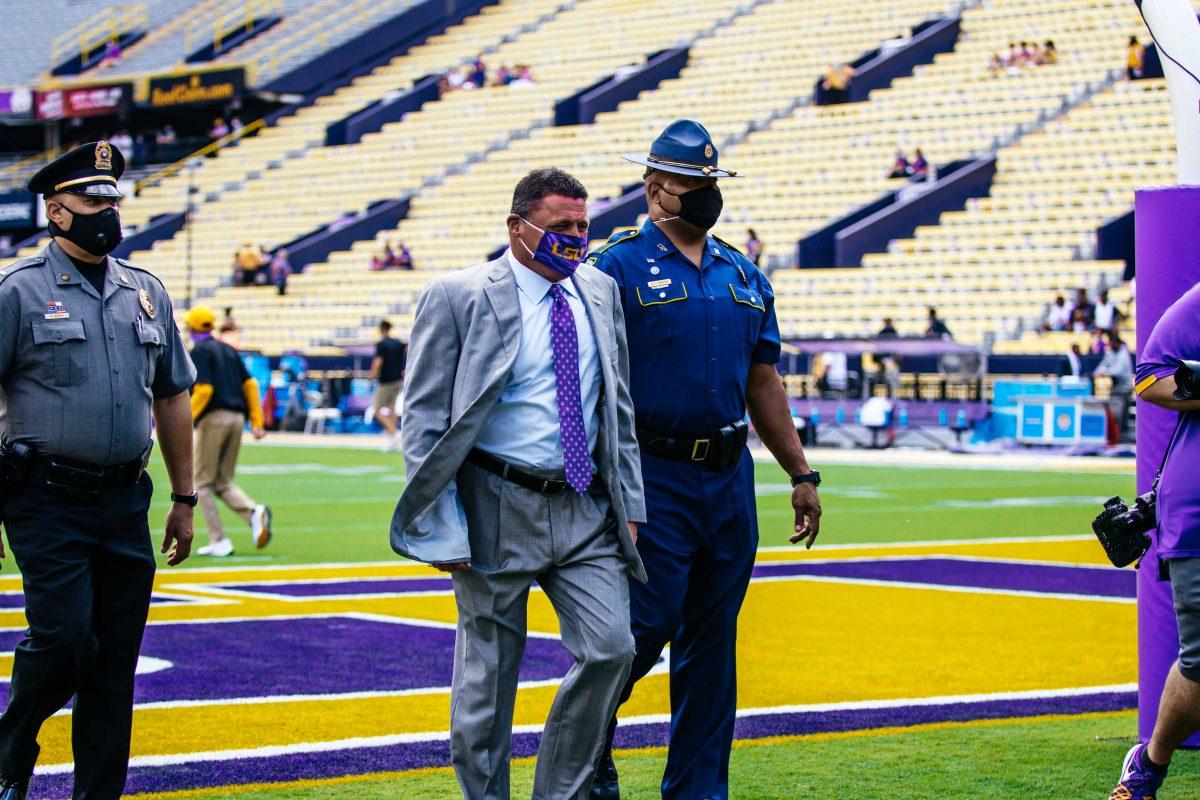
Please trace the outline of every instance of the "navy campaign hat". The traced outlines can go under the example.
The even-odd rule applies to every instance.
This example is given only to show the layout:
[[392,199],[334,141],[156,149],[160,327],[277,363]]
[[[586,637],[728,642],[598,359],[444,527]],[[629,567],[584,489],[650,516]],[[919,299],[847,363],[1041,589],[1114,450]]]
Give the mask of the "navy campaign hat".
[[118,149],[105,140],[101,140],[76,147],[45,166],[30,179],[27,187],[30,192],[47,196],[62,192],[88,196],[118,199],[122,197],[116,183],[125,170],[125,159]]
[[632,154],[622,154],[623,159],[655,169],[688,176],[717,178],[737,176],[736,171],[718,168],[718,152],[708,131],[697,121],[681,119],[671,123],[652,144],[650,154],[644,157]]

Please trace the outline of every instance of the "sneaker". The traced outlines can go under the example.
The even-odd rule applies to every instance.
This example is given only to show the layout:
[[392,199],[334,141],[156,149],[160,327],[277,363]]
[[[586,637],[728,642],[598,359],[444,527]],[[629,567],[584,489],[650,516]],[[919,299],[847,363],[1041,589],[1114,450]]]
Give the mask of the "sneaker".
[[398,432],[390,437],[386,443],[382,446],[382,452],[387,453],[396,452],[401,447],[402,441],[401,434]]
[[1167,774],[1167,768],[1159,768],[1152,766],[1145,754],[1146,744],[1137,744],[1130,749],[1125,758],[1120,781],[1110,796],[1110,800],[1155,800],[1155,794],[1162,784]]
[[257,505],[254,510],[250,521],[254,543],[257,549],[263,549],[271,540],[272,536],[271,527],[272,513],[268,505]]
[[226,557],[232,555],[234,550],[232,541],[228,538],[212,541],[208,544],[197,549],[196,553],[200,555],[216,557]]

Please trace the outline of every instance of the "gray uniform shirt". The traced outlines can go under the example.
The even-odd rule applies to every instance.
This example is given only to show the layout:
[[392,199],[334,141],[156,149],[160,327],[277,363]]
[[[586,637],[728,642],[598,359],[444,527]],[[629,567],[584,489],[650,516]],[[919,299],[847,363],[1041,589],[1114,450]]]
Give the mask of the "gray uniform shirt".
[[128,463],[143,453],[151,437],[151,401],[176,395],[192,386],[196,373],[174,319],[171,301],[162,283],[151,274],[120,259],[108,257],[103,299],[56,242],[52,242],[41,254],[0,270],[0,385],[7,396],[7,414],[0,426],[4,441],[31,443],[41,455],[54,455],[102,466]]

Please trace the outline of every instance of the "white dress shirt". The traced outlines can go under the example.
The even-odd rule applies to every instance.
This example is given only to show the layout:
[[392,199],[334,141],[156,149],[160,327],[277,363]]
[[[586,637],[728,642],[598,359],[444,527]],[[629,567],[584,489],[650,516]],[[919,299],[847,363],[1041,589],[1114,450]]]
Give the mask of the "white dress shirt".
[[[519,262],[509,249],[505,256],[516,280],[521,316],[521,340],[513,369],[481,436],[476,442],[476,447],[514,465],[557,470],[564,466],[551,335],[551,298],[548,293],[552,283]],[[598,405],[602,380],[597,346],[585,306],[572,280],[568,279],[560,282],[574,318],[579,344],[579,370],[583,417],[590,452],[595,453],[599,424]]]

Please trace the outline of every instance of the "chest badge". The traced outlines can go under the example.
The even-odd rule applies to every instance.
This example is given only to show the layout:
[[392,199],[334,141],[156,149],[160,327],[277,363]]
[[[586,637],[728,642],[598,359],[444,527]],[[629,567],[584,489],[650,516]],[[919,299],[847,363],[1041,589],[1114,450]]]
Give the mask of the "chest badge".
[[150,296],[148,291],[144,289],[139,291],[139,302],[142,308],[150,319],[154,319],[156,313]]
[[657,246],[659,250],[660,250],[664,252],[668,252],[668,248],[665,244],[659,243]]
[[655,275],[656,275],[660,274],[661,270],[658,266],[654,266],[650,268],[650,274]]
[[668,278],[658,280],[650,281],[647,283],[649,289],[656,290],[664,289],[672,285],[672,279]]
[[71,316],[65,309],[64,304],[60,301],[48,301],[44,319],[49,320],[67,319]]

